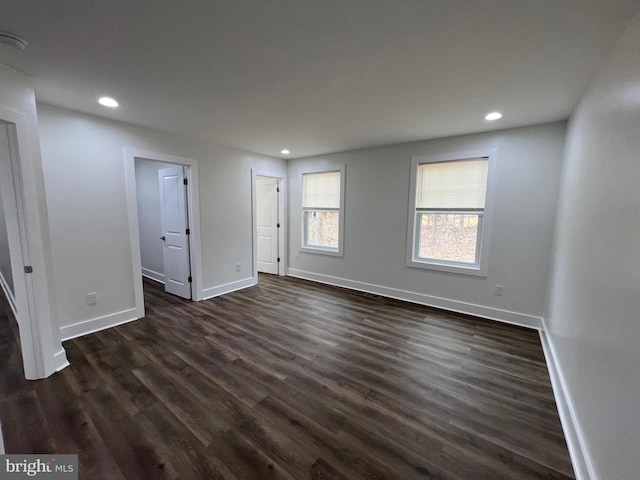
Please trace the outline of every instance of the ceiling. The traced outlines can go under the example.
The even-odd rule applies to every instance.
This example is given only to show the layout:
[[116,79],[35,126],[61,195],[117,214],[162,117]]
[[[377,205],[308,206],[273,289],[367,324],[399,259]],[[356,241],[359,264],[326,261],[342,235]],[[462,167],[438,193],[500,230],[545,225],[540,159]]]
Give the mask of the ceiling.
[[[38,101],[278,157],[282,148],[291,150],[290,158],[567,119],[591,78],[639,6],[638,0],[101,0],[1,0],[0,5],[0,28],[20,35],[30,43],[23,52],[0,46],[0,61],[33,77]],[[111,111],[95,103],[101,95],[112,95],[121,105]],[[484,120],[485,113],[499,109],[505,116],[494,123]]]

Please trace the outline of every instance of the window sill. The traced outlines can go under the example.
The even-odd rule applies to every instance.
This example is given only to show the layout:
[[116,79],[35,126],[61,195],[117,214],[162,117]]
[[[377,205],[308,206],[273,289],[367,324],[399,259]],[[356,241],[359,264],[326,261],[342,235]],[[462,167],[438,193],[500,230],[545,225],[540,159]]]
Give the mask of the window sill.
[[408,267],[418,268],[445,272],[487,278],[486,266],[482,266],[472,265],[466,266],[462,264],[447,263],[434,261],[418,260],[410,260],[406,262]]
[[332,256],[343,257],[342,251],[325,248],[319,247],[312,247],[306,246],[308,247],[302,247],[298,250],[301,252],[326,255]]

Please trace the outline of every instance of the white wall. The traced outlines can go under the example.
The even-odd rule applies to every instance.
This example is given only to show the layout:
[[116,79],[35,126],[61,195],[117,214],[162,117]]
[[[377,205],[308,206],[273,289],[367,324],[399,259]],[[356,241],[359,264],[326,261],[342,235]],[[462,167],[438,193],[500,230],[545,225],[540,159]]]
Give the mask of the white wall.
[[640,17],[635,17],[581,101],[570,122],[557,221],[548,310],[545,316],[547,330],[584,440],[595,478],[606,480],[640,478],[640,137]]
[[[289,166],[290,192],[290,268],[292,274],[414,300],[489,317],[537,326],[544,311],[547,278],[565,131],[565,122],[509,130],[361,150],[290,161]],[[498,153],[492,238],[490,246],[487,279],[407,267],[405,263],[410,169],[411,156],[451,153],[497,147]],[[299,170],[303,167],[320,166],[330,164],[346,164],[346,198],[344,258],[300,252],[300,187]],[[505,285],[503,297],[494,295],[495,284]]]
[[[19,284],[14,285],[18,307],[18,321],[20,328],[26,378],[44,378],[67,365],[66,354],[61,344],[56,304],[48,222],[48,215],[46,202],[38,132],[38,125],[34,92],[28,77],[0,63],[0,120],[15,124],[19,151],[19,171],[22,183],[26,238],[29,254],[29,260],[34,269],[31,279],[32,291],[36,301],[35,309],[31,310],[30,317],[21,313],[28,311],[27,287],[22,272],[14,272],[14,280],[20,279]],[[7,214],[10,208],[4,197],[4,207]],[[35,326],[31,323],[35,317]],[[4,176],[9,172],[3,171]]]
[[[204,144],[192,139],[40,104],[38,108],[47,199],[49,207],[54,268],[62,328],[75,334],[92,330],[91,325],[103,325],[106,317],[134,308],[134,284],[126,200],[123,152],[124,147],[197,159],[199,173],[201,236],[205,296],[228,289],[252,276],[251,202],[251,167],[257,167],[286,173],[286,161],[218,145]],[[91,306],[85,305],[84,294],[96,291],[99,303]],[[244,265],[241,272],[236,271],[236,263]],[[92,319],[98,320],[80,325],[76,324]]]
[[[6,222],[3,203],[2,202],[2,196],[0,193],[0,274],[2,278],[1,280],[9,291],[9,295],[15,297],[12,271],[11,268],[11,260],[9,248],[8,235]],[[0,154],[4,154],[1,151]]]
[[143,159],[135,159],[136,188],[138,211],[141,261],[143,273],[157,280],[164,282],[164,272],[163,245],[160,239],[162,235],[158,170],[166,167],[170,164]]

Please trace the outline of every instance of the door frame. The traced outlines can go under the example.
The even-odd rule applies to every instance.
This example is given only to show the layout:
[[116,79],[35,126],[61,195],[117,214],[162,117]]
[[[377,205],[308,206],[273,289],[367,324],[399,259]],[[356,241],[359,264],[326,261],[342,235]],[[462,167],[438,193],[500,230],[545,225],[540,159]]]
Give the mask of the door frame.
[[[11,263],[14,286],[14,302],[11,306],[19,327],[21,348],[25,377],[31,380],[45,378],[69,365],[61,339],[60,329],[51,288],[53,282],[51,266],[51,253],[47,232],[43,228],[48,225],[46,210],[40,202],[44,195],[44,186],[42,182],[39,149],[31,144],[29,137],[35,134],[30,128],[26,116],[0,105],[0,121],[9,135],[9,152],[8,165],[10,173],[0,178],[3,188],[3,202],[11,252]],[[25,266],[32,266],[32,273],[25,273]]]
[[280,258],[277,275],[282,276],[286,275],[287,254],[286,245],[287,219],[285,215],[285,207],[287,195],[286,186],[286,175],[272,170],[268,170],[252,168],[251,172],[252,220],[252,272],[254,284],[258,282],[258,267],[257,244],[257,205],[256,184],[257,176],[273,178],[277,179],[280,192],[278,211],[278,215],[281,227],[278,229],[278,246]]
[[187,198],[188,204],[187,213],[190,232],[189,238],[190,258],[190,264],[192,280],[192,300],[199,301],[203,299],[202,288],[203,283],[202,274],[202,262],[200,226],[199,186],[198,163],[195,159],[125,147],[123,151],[124,158],[126,193],[132,261],[132,273],[133,277],[136,314],[137,318],[141,318],[145,316],[141,259],[137,201],[137,190],[135,174],[135,159],[137,158],[170,164],[185,166],[186,170],[185,174],[188,181],[187,190]]
[[[17,298],[25,295],[32,296],[33,292],[26,283],[25,274],[23,270],[23,265],[30,265],[24,251],[28,251],[28,247],[24,241],[25,236],[23,207],[18,200],[21,196],[17,187],[21,182],[16,160],[18,156],[9,144],[7,147],[9,156],[6,165],[2,159],[0,162],[3,172],[7,166],[10,174],[0,176],[0,189],[5,220],[10,258],[11,275],[14,288],[13,293],[9,289],[8,280],[0,271],[0,286],[19,325],[25,319],[18,316],[18,303]],[[7,135],[15,137],[14,124],[0,120],[0,129],[7,129]],[[28,338],[28,344],[32,345],[31,338],[26,332],[25,334]],[[22,307],[28,304],[21,302]]]

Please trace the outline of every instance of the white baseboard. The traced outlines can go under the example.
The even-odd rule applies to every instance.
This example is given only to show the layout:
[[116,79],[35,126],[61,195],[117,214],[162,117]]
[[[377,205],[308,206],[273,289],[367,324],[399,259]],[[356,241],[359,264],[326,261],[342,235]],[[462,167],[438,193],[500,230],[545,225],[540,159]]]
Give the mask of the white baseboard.
[[143,276],[163,284],[165,284],[165,275],[156,271],[142,267],[141,269],[142,275]]
[[143,317],[145,312],[141,312],[136,308],[130,309],[104,316],[95,318],[69,325],[64,326],[60,328],[62,340],[64,341],[89,334],[112,327],[133,321]]
[[59,352],[57,352],[54,356],[54,360],[55,372],[58,372],[70,365],[67,358],[65,349],[61,348]]
[[18,318],[16,301],[12,291],[11,291],[7,282],[1,271],[0,274],[0,285],[7,299],[11,309],[17,321]]
[[309,272],[289,268],[287,274],[294,277],[379,295],[405,301],[484,318],[534,329],[543,329],[542,321],[540,317],[463,302],[444,298],[362,282]]
[[249,277],[249,278],[225,284],[215,287],[204,289],[202,290],[201,295],[202,301],[245,288],[253,286],[257,284],[257,279],[253,277]]
[[[145,316],[143,306],[139,308],[135,308],[92,319],[61,327],[61,336],[63,341],[72,339],[136,320]],[[201,295],[203,300],[211,298],[245,288],[255,285],[258,279],[251,277],[245,279],[214,287],[202,290]]]
[[576,480],[593,480],[597,478],[584,441],[567,386],[552,343],[549,338],[545,328],[539,332],[542,345],[560,418],[574,471]]

